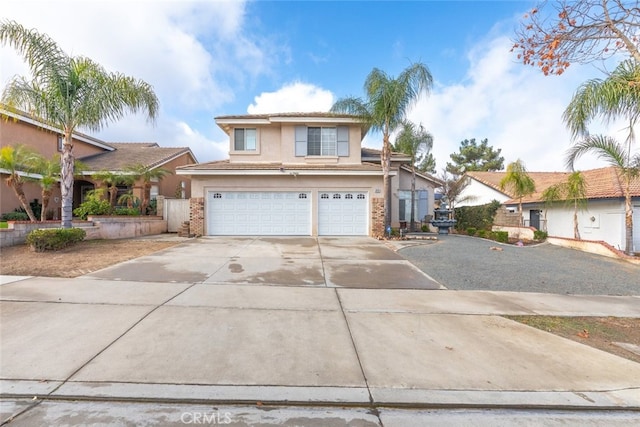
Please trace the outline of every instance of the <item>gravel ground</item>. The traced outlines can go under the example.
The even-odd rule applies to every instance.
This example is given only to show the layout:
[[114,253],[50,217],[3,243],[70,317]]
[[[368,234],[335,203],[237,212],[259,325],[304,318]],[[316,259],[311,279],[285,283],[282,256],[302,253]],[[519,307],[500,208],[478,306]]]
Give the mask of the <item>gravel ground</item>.
[[[399,253],[423,271],[449,289],[535,292],[565,294],[604,295],[640,295],[640,266],[623,261],[543,243],[538,245],[521,247],[506,245],[483,239],[452,235],[439,235],[437,241],[429,241],[400,249]],[[501,248],[503,251],[491,250],[491,246]]]

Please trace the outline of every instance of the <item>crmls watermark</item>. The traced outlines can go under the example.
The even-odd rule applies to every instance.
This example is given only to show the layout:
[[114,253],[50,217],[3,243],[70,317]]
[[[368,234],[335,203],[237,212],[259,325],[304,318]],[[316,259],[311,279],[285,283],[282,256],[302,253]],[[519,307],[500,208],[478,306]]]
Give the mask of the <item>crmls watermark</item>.
[[232,420],[231,417],[231,413],[227,412],[222,413],[218,411],[212,411],[210,412],[186,412],[182,413],[181,418],[181,422],[185,424],[201,424],[218,425],[231,424]]

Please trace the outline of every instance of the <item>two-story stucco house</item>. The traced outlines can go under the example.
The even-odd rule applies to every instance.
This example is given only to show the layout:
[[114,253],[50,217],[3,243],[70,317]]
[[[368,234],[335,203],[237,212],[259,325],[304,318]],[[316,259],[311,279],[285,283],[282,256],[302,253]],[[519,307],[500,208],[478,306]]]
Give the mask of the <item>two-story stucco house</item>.
[[[214,120],[229,136],[229,159],[177,168],[177,174],[191,177],[191,232],[198,235],[301,235],[305,236],[346,235],[374,236],[384,234],[383,205],[383,174],[378,151],[360,147],[368,128],[359,119],[351,115],[324,113],[288,113],[284,114],[221,116]],[[410,188],[410,160],[407,156],[395,154],[392,159],[392,198],[393,226],[397,227],[410,216],[410,192],[407,200],[407,192]],[[439,184],[438,180],[426,174],[418,174],[416,187],[419,195],[415,208],[416,213],[423,216],[433,211],[434,190]]]

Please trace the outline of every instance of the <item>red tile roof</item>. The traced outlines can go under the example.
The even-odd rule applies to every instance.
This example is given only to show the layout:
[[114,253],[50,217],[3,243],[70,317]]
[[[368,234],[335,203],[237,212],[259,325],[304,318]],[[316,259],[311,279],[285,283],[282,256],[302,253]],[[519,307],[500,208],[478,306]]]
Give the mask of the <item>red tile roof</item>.
[[[587,184],[587,199],[612,198],[624,198],[624,181],[615,167],[607,167],[596,169],[581,171]],[[535,193],[522,199],[522,203],[540,202],[543,191],[553,185],[565,182],[570,174],[569,172],[528,172],[528,175],[534,180],[536,187]],[[465,175],[513,198],[505,203],[517,203],[518,201],[510,191],[500,189],[500,182],[507,172],[467,172]],[[631,193],[633,197],[640,197],[640,176],[631,182]]]

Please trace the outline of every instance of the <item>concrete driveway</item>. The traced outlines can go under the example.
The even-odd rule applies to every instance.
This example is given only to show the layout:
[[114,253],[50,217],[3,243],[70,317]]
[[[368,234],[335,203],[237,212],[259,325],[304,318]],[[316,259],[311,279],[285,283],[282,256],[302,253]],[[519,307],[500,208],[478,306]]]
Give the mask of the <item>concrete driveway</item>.
[[[373,425],[393,427],[428,424],[415,420],[415,411],[395,418],[388,408],[524,408],[601,411],[620,410],[633,411],[630,425],[637,425],[640,402],[640,364],[501,317],[506,314],[640,317],[640,297],[558,295],[538,293],[446,290],[423,292],[440,286],[380,241],[367,238],[262,238],[202,238],[76,279],[0,276],[0,422],[12,419],[11,425],[63,425],[101,422],[114,425],[131,419],[133,408],[120,406],[122,402],[150,402],[146,410],[153,414],[163,404],[251,405],[258,408],[297,405],[354,408],[344,417],[360,417],[367,423],[335,422],[333,412],[317,423],[301,421],[294,415],[277,425]],[[237,409],[229,412],[234,425],[250,426],[276,425],[264,420],[270,413],[246,414]],[[171,409],[170,424],[161,411],[157,425],[184,424],[178,409]],[[77,407],[72,401],[91,402],[94,406]],[[96,409],[101,402],[112,412],[106,414]],[[250,415],[260,421],[246,421]]]
[[155,282],[222,284],[263,285],[385,289],[441,289],[440,285],[426,274],[378,240],[364,237],[319,238],[307,237],[207,237],[189,241],[175,247],[107,268],[82,277],[97,279]]

